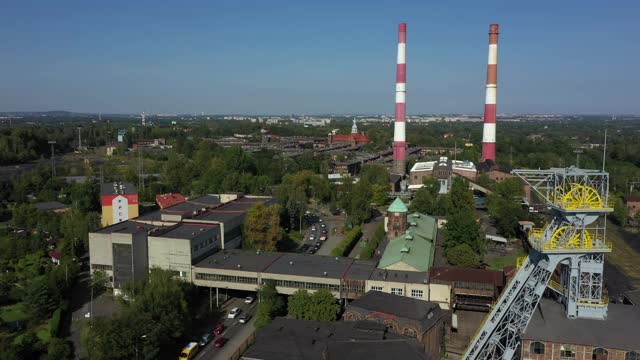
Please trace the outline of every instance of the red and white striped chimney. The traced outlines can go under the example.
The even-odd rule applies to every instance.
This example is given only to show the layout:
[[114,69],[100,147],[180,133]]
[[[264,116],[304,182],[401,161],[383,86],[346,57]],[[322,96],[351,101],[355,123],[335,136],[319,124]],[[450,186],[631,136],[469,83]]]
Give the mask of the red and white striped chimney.
[[495,152],[496,130],[496,108],[497,86],[497,49],[499,24],[490,24],[489,41],[488,65],[487,72],[486,95],[484,115],[483,142],[481,162],[491,159],[495,164],[496,159]]
[[392,173],[397,174],[404,175],[406,171],[406,142],[405,138],[406,90],[406,23],[400,23],[398,31],[397,71],[396,86],[396,95],[394,131],[393,158],[393,164]]

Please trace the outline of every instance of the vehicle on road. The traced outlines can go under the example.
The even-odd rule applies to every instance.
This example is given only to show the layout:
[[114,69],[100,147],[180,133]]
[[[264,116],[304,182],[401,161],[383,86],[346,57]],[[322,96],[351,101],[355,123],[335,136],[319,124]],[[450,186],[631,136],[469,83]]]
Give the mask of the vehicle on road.
[[311,231],[316,231],[316,227],[314,225],[311,229]]
[[222,323],[218,323],[213,331],[214,334],[217,335],[221,334],[225,329],[225,325]]
[[190,342],[188,345],[183,348],[179,357],[179,360],[190,360],[194,358],[198,352],[199,350],[199,344],[195,342]]
[[254,300],[254,298],[250,296],[247,296],[245,299],[245,304],[251,304]]
[[216,339],[214,343],[214,347],[219,348],[223,347],[225,343],[229,340],[223,337],[219,337],[221,338]]
[[248,322],[251,318],[251,315],[249,314],[244,314],[239,317],[239,323],[244,324]]
[[309,238],[309,241],[314,241],[315,240],[315,236],[311,235]]
[[202,336],[199,342],[200,347],[205,347],[214,337],[214,335],[207,333]]
[[240,314],[241,310],[240,309],[236,307],[237,308],[233,308],[228,314],[228,318],[233,319],[234,317],[235,319],[237,315]]

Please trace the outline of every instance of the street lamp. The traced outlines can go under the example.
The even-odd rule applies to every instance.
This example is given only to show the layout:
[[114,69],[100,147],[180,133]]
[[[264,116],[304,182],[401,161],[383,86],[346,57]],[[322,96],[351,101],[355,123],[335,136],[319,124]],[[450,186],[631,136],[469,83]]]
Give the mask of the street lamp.
[[[135,352],[135,356],[136,360],[138,359],[138,339],[136,338]],[[140,335],[140,339],[144,339],[148,336],[146,334],[141,336]]]

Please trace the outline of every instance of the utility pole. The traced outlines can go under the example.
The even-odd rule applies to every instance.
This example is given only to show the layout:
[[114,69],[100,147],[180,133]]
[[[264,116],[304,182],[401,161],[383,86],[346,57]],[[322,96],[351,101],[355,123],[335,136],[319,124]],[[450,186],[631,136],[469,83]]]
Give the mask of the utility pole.
[[78,152],[80,152],[82,146],[81,143],[81,129],[82,129],[81,127],[77,127],[78,131]]
[[55,163],[54,146],[56,143],[55,139],[47,142],[51,145],[51,175],[53,179],[56,175],[55,170]]

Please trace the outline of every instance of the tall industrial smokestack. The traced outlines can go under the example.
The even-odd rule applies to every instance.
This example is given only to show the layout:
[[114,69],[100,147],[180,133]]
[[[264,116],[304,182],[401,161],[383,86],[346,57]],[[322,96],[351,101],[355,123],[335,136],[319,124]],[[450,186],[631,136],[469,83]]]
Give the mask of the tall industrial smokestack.
[[406,142],[405,138],[406,90],[406,23],[399,24],[398,37],[397,67],[396,90],[395,118],[394,127],[393,162],[393,166],[392,173],[397,174],[404,175],[406,171]]
[[495,152],[496,130],[496,108],[497,86],[497,49],[499,24],[490,24],[489,41],[488,65],[487,72],[486,95],[484,115],[483,142],[481,162],[491,159],[495,163],[496,159]]

